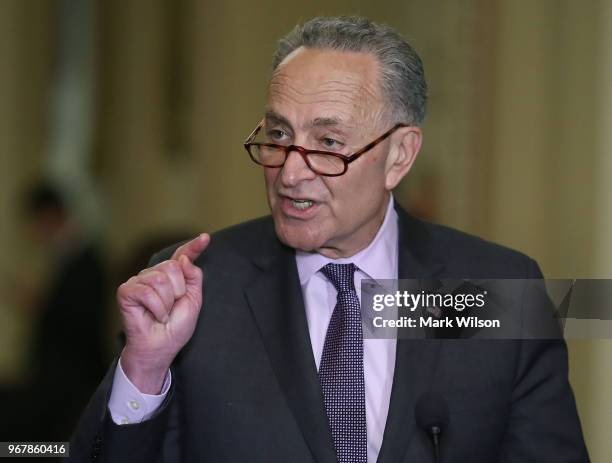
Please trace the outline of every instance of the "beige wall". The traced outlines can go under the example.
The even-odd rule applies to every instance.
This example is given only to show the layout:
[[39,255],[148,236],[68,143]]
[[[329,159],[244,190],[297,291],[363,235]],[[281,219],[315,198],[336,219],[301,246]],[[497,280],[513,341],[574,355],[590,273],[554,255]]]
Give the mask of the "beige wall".
[[[210,231],[267,212],[260,171],[248,161],[241,143],[261,116],[271,55],[277,38],[298,21],[320,14],[360,13],[391,24],[408,36],[424,58],[431,89],[430,115],[426,124],[424,149],[413,173],[396,193],[403,203],[424,201],[435,219],[521,250],[537,258],[548,277],[612,277],[611,222],[609,180],[611,139],[607,129],[611,122],[610,53],[607,46],[612,35],[612,13],[608,2],[559,0],[503,0],[350,2],[318,0],[290,8],[278,0],[213,2],[184,0],[178,13],[169,14],[172,3],[160,0],[98,1],[97,94],[92,174],[99,189],[103,230],[111,263],[117,264],[144,238],[159,230]],[[49,83],[53,77],[54,29],[53,2],[2,1],[0,8],[0,153],[0,208],[0,239],[4,244],[0,274],[18,278],[37,268],[36,253],[23,239],[15,217],[15,196],[24,183],[46,165]],[[607,368],[612,348],[608,342],[570,342],[571,374],[593,461],[605,461],[612,451],[608,430],[612,424],[612,369]],[[21,343],[29,322],[3,292],[0,297],[0,368],[5,376],[18,375]],[[166,45],[171,39],[186,46],[174,51]],[[172,28],[173,17],[181,29]]]
[[[610,196],[601,193],[601,186],[606,185],[603,164],[609,166],[610,141],[603,138],[610,120],[602,111],[606,106],[600,96],[610,93],[610,71],[603,70],[603,63],[610,61],[608,47],[611,23],[605,21],[605,2],[574,2],[569,0],[499,1],[496,55],[494,62],[496,73],[493,96],[494,106],[491,128],[493,135],[487,203],[489,218],[485,234],[507,245],[521,249],[536,258],[549,278],[598,278],[611,277],[609,237],[602,239],[599,220],[610,216]],[[612,388],[612,370],[607,359],[612,358],[612,343],[608,341],[581,341],[569,341],[570,359],[570,378],[574,388],[592,460],[596,462],[607,461],[612,451],[608,430],[612,424],[612,404],[608,393]]]

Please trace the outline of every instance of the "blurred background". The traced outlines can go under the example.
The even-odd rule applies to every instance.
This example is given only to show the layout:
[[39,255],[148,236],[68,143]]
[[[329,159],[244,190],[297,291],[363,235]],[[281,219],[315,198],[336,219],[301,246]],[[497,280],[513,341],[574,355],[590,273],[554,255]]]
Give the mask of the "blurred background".
[[[401,0],[378,1],[316,0],[291,4],[279,1],[131,0],[0,0],[0,275],[0,391],[14,412],[3,416],[3,432],[14,433],[22,424],[30,431],[19,439],[66,440],[73,423],[116,352],[119,323],[113,295],[117,285],[144,266],[152,252],[172,242],[267,213],[261,170],[250,162],[241,144],[262,115],[275,41],[295,25],[316,15],[359,14],[390,24],[405,35],[423,58],[430,87],[430,102],[423,150],[413,171],[395,193],[397,200],[418,215],[514,247],[537,259],[547,278],[612,278],[612,78],[612,2],[601,0]],[[571,377],[591,457],[596,462],[608,461],[612,450],[612,342],[601,340],[569,342]],[[39,430],[34,427],[31,416],[38,416]]]

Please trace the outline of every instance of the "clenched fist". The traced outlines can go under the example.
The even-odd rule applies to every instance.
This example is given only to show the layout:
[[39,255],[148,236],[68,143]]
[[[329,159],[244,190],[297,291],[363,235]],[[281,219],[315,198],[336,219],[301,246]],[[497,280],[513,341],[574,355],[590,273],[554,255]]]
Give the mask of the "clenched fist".
[[203,234],[176,249],[171,258],[141,272],[124,283],[117,289],[117,297],[122,317],[123,328],[126,336],[126,345],[121,356],[122,368],[132,383],[143,393],[158,394],[162,387],[164,379],[172,362],[179,351],[188,341],[194,332],[202,302],[202,270],[192,263],[204,250],[208,245],[211,237],[207,234]]

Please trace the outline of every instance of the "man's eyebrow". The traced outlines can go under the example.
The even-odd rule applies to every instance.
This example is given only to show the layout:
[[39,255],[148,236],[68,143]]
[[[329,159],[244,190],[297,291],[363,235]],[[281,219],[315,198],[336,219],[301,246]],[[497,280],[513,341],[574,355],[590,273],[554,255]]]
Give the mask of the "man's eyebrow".
[[[343,126],[343,122],[341,118],[333,116],[331,117],[318,117],[314,119],[310,124],[311,127],[322,127]],[[267,110],[265,114],[265,118],[266,122],[271,123],[279,124],[291,129],[292,126],[288,119],[272,110]]]
[[265,114],[265,120],[269,122],[276,123],[287,127],[290,128],[292,127],[290,122],[283,116],[271,110],[267,110]]
[[319,117],[314,119],[312,123],[312,127],[322,127],[337,126],[341,124],[342,122],[339,118],[335,117]]

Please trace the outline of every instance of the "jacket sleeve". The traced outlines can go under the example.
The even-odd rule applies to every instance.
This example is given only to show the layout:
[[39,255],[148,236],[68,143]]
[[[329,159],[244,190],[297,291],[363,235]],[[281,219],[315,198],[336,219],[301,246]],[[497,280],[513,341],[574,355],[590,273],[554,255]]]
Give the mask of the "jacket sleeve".
[[[520,342],[520,351],[517,362],[510,417],[500,455],[500,462],[533,462],[554,461],[562,463],[581,463],[590,461],[587,452],[573,394],[568,379],[568,357],[566,343],[561,337],[556,339],[528,339]],[[543,278],[540,270],[535,262],[531,260],[528,278]]]
[[116,365],[115,361],[94,394],[81,417],[70,444],[70,456],[66,461],[77,463],[111,462],[116,463],[128,462],[132,463],[147,462],[171,463],[179,460],[178,455],[178,410],[174,383],[170,388],[167,397],[153,416],[142,423],[122,425],[118,425],[113,422],[107,406],[110,395]]

